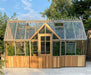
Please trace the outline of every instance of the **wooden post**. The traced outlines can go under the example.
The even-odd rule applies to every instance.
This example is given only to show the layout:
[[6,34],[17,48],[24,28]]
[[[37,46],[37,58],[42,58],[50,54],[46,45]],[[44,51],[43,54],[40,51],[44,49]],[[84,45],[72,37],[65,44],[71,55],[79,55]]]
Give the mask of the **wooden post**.
[[52,34],[52,57],[53,55],[53,32]]
[[6,52],[5,45],[5,40],[4,42],[4,56],[6,56]]
[[31,41],[29,42],[30,52],[30,57],[31,55]]
[[65,56],[66,54],[66,40],[65,42]]
[[[25,57],[26,55],[26,42],[24,40],[24,47]],[[25,37],[24,37],[26,40],[26,34],[27,26],[27,22],[24,24],[26,24],[25,29]]]
[[7,47],[7,43],[5,44],[6,48],[6,57],[8,53]]
[[75,54],[76,56],[76,52],[77,42],[75,42]]
[[60,42],[60,57],[61,55],[61,40]]
[[26,22],[25,31],[25,37],[24,37],[26,40],[26,32],[27,28],[27,24]]
[[39,48],[40,44],[39,46],[40,41],[39,43],[40,38],[39,35],[39,31],[38,34],[38,57],[40,53],[39,54],[40,50],[40,46]]
[[16,25],[15,35],[14,39],[16,39],[17,28],[18,26],[18,21]]
[[[46,54],[46,37],[48,36],[44,36],[45,38],[45,42],[44,40],[45,44],[45,56]],[[46,33],[46,25],[45,27],[45,35]],[[40,36],[40,38],[41,38],[41,37]]]
[[[17,27],[18,27],[18,23],[17,21],[16,27],[14,39],[16,39]],[[15,52],[15,57],[16,55],[16,44],[14,40]]]
[[15,57],[16,55],[16,44],[14,40],[15,52]]
[[84,55],[86,55],[87,47],[87,39],[85,42],[85,51]]
[[26,42],[24,40],[24,51],[26,57]]

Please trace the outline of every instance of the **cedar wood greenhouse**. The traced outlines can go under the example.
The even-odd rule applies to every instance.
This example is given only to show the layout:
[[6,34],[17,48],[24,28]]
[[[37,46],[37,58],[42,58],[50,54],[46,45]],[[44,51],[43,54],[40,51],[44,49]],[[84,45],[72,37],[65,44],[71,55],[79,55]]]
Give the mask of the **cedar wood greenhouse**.
[[10,20],[12,21],[8,21],[6,30],[4,39],[5,47],[5,56],[7,61],[9,61],[6,64],[7,69],[9,67],[19,67],[36,68],[53,68],[70,67],[78,67],[85,66],[85,61],[86,45],[86,41],[87,39],[83,23],[81,20],[31,20],[27,21],[23,20]]

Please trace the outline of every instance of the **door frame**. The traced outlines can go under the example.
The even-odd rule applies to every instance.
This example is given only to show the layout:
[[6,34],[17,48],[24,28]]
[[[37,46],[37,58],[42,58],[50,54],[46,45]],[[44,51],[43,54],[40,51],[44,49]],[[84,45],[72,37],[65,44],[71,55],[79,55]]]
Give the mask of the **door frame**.
[[[52,34],[47,34],[49,33],[45,34],[38,34],[38,50],[39,50],[38,54],[39,56],[43,56],[47,55],[52,56]],[[41,54],[41,36],[50,36],[50,54]]]

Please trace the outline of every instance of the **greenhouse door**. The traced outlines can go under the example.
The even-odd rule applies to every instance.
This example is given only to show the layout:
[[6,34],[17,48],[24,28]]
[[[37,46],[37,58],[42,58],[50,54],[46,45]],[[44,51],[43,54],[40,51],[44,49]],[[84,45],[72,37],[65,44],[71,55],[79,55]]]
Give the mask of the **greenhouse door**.
[[39,34],[38,37],[39,35],[38,43],[39,47],[38,45],[39,52],[39,56],[52,56],[52,35],[50,34]]

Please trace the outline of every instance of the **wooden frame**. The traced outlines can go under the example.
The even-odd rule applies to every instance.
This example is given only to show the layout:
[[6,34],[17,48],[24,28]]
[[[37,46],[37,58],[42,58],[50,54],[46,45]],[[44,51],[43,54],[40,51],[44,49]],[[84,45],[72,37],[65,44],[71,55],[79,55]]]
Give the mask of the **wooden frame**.
[[56,37],[60,40],[62,39],[50,28],[48,24],[44,23],[37,31],[29,40],[33,40],[32,39],[37,33],[38,35],[39,30],[40,31],[45,25],[47,29],[48,28],[55,36],[56,34]]
[[[38,34],[38,50],[39,50],[39,56],[41,56],[41,55],[49,55],[52,56],[52,34]],[[41,54],[41,36],[50,36],[50,54]],[[45,42],[47,42],[45,41]],[[45,47],[45,48],[47,48]],[[46,50],[46,49],[45,49]]]
[[[41,42],[40,37],[43,36],[51,36],[51,40],[50,41],[54,41],[57,42],[61,40],[61,38],[50,28],[48,24],[44,23],[37,31],[29,40],[29,41],[34,42],[34,41],[38,41],[38,45],[39,54],[37,55],[41,55],[40,52],[40,46],[39,48],[40,44],[40,40]],[[39,31],[45,26],[45,33],[43,34],[40,33],[39,35]],[[46,32],[46,28],[50,29],[48,30],[52,32],[53,33],[51,34],[47,33],[49,34],[46,33]],[[58,39],[52,39],[53,35],[51,35],[54,34]],[[35,36],[36,35],[38,34],[38,40],[37,39],[33,39]],[[52,42],[51,42],[51,47],[50,45],[51,48],[51,52],[50,50],[51,54],[49,55],[52,55]],[[45,48],[45,50],[46,50],[46,49]],[[48,55],[48,54],[47,53],[47,55]]]
[[54,68],[69,67],[85,67],[85,55],[80,55],[76,56],[78,55],[74,55],[72,56],[36,56],[38,57],[34,56],[6,56],[6,60],[8,60],[8,62],[6,64],[6,68]]
[[[7,22],[12,22],[12,23],[16,22],[20,23],[18,22],[22,22],[33,23],[43,23],[43,22],[47,23],[51,22],[58,23],[62,23],[62,20],[10,20]],[[81,20],[64,20],[64,22],[74,22],[72,21],[77,22],[81,22]]]
[[[9,23],[18,23],[16,24],[21,23],[26,23],[26,28],[35,28],[35,32],[37,32],[36,29],[36,25],[34,26],[27,26],[28,23],[45,23],[45,25],[47,25],[48,28],[51,30],[52,30],[52,31],[60,40],[62,39],[51,29],[49,28],[51,27],[48,27],[50,25],[47,24],[46,23],[57,23],[70,22],[83,22],[80,20],[9,20],[7,25],[8,27]],[[4,38],[5,41],[8,41],[6,40],[10,41],[13,39],[8,39]],[[31,39],[30,37],[29,41]],[[6,34],[7,30],[5,33]],[[17,40],[16,38],[15,40]],[[79,40],[81,40],[80,38]],[[56,26],[55,25],[55,27],[56,27]],[[58,27],[58,26],[57,25],[57,27]],[[65,32],[64,31],[64,33],[65,33]],[[5,35],[5,36],[6,36],[7,35]],[[26,37],[26,36],[25,35],[25,37]],[[70,39],[69,38],[69,40],[70,40]]]
[[[5,44],[6,48],[6,58],[9,62],[9,63],[5,65],[8,67],[24,67],[39,68],[53,68],[66,67],[70,66],[68,67],[81,66],[85,66],[85,55],[62,55],[61,54],[62,41],[65,42],[65,45],[67,41],[73,41],[73,42],[77,40],[66,40],[61,39],[57,34],[47,23],[56,23],[71,22],[81,22],[81,20],[77,21],[79,20],[74,21],[74,20],[72,21],[68,20],[70,21],[64,20],[65,21],[59,20],[55,21],[54,19],[54,21],[50,20],[40,20],[42,21],[36,20],[31,20],[27,21],[23,20],[15,20],[13,21],[8,21],[7,28],[9,28],[10,30],[7,30],[6,28],[5,37],[4,41],[7,42],[12,42],[12,41],[14,42],[15,50],[15,56],[7,56],[8,52],[7,48],[7,44]],[[41,41],[42,43],[41,38],[43,36],[50,36],[50,41],[47,42],[50,42],[50,54],[41,54]],[[16,35],[18,26],[18,23],[25,23],[26,25],[25,29],[24,27],[25,31],[25,34],[24,39],[16,39]],[[25,56],[16,56],[16,42],[24,42],[24,46]],[[16,23],[15,36],[11,39],[6,39],[6,33],[8,36],[9,35],[7,33],[11,32],[12,34],[10,27],[10,23]],[[31,56],[31,46],[32,42],[37,42],[38,44],[38,51],[39,49],[38,55],[40,56]],[[53,42],[60,42],[60,56],[53,56]],[[26,36],[27,28],[34,28],[35,30],[35,32],[32,37],[27,39]],[[41,26],[37,31],[37,24],[34,26],[28,26],[28,23],[45,23],[42,25]],[[26,42],[29,42],[29,45],[30,56],[28,55],[27,57],[26,54]],[[39,33],[44,26],[45,28],[45,33]],[[37,39],[33,39],[37,34],[38,36],[38,38]],[[57,39],[53,39],[53,35],[54,35],[58,38]],[[52,32],[50,33],[46,33],[46,29],[48,29],[48,31]],[[53,26],[56,27],[64,27],[62,26]],[[46,43],[46,37],[45,39],[45,45]],[[22,29],[24,28],[19,28],[19,30]],[[45,46],[45,51],[46,49],[46,44]],[[65,49],[65,54],[66,54],[66,50]],[[66,33],[65,30],[64,33]],[[67,37],[63,38],[65,39]],[[75,52],[76,54],[76,49]],[[6,31],[10,31],[8,32]],[[66,48],[66,45],[65,46]],[[76,48],[76,45],[75,46]]]

